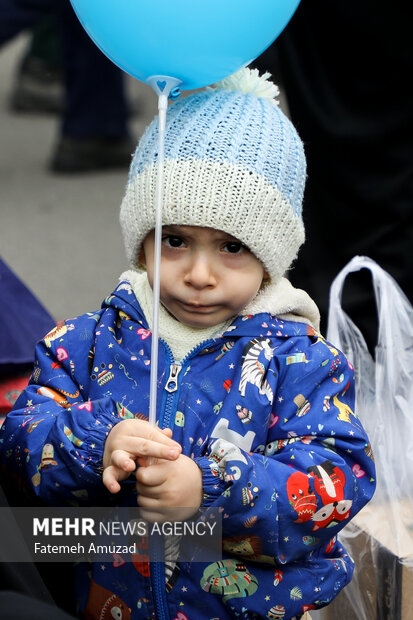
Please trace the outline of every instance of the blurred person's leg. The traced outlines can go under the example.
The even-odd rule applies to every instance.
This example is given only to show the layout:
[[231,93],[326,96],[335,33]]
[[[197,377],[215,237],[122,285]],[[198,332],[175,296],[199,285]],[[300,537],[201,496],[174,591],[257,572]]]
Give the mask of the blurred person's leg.
[[14,78],[14,82],[10,98],[10,107],[14,112],[43,113],[61,113],[63,108],[64,89],[63,85],[60,29],[54,14],[45,14],[33,28],[30,39],[20,62]]
[[62,39],[62,67],[65,77],[65,103],[62,120],[61,135],[51,162],[51,169],[60,172],[76,172],[129,166],[131,155],[135,145],[128,132],[128,122],[129,112],[126,99],[123,73],[99,50],[84,31],[73,11],[69,0],[0,0],[0,46],[13,38],[22,31],[33,27],[46,15],[51,12],[58,13]]
[[62,30],[62,46],[66,88],[66,99],[62,122],[61,135],[51,165],[52,169],[59,172],[76,172],[104,168],[125,167],[129,165],[134,143],[129,136],[128,125],[129,111],[125,93],[124,74],[99,50],[86,33],[77,18],[68,0],[56,0],[59,8]]

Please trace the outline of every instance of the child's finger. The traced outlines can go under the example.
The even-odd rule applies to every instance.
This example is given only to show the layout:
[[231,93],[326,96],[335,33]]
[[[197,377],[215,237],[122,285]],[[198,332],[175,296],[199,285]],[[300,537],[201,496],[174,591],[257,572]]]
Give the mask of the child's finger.
[[119,492],[121,488],[118,480],[120,475],[120,471],[112,465],[110,465],[103,470],[102,479],[104,485],[111,493],[115,493]]
[[124,450],[117,449],[112,452],[111,457],[111,464],[120,469],[126,472],[133,472],[136,467],[135,461],[130,457],[129,453]]
[[162,463],[156,464],[144,467],[139,467],[136,471],[136,477],[137,483],[143,486],[150,487],[158,487],[166,482],[167,478],[167,468],[164,467]]
[[[139,457],[152,457],[170,460],[175,460],[181,452],[181,446],[175,442],[173,444],[167,443],[162,443],[157,440],[147,439],[143,437],[132,437],[125,437],[122,443],[122,449],[132,455]],[[161,433],[159,433],[167,442],[171,441]]]
[[152,485],[143,483],[139,481],[136,482],[136,487],[138,494],[152,499],[159,499],[161,496],[164,488],[162,485],[156,484]]
[[159,499],[161,494],[161,489],[158,485],[154,486],[147,485],[137,482],[136,487],[138,494],[138,496],[142,496],[151,499]]
[[162,433],[168,437],[168,438],[172,438],[173,432],[169,427],[167,427],[163,429],[160,429]]
[[[168,435],[168,431],[165,429],[159,429],[159,427],[150,425],[147,423],[143,424],[139,424],[130,425],[130,429],[129,436],[137,437],[161,443],[163,445],[168,446],[171,448],[181,448],[180,444],[174,440]],[[142,422],[140,421],[134,420],[137,422]]]
[[158,523],[162,523],[170,520],[169,516],[165,516],[165,513],[161,511],[161,512],[149,510],[141,508],[140,508],[139,512],[142,519],[151,523],[158,522]]
[[138,503],[140,516],[147,521],[154,522],[156,521],[161,522],[175,520],[176,515],[179,514],[175,508],[163,506],[159,500],[145,496],[139,496],[138,494],[137,503]]
[[158,498],[154,497],[149,497],[145,495],[141,494],[139,494],[137,499],[137,503],[140,508],[145,508],[149,510],[158,511],[158,512],[162,511],[162,507]]

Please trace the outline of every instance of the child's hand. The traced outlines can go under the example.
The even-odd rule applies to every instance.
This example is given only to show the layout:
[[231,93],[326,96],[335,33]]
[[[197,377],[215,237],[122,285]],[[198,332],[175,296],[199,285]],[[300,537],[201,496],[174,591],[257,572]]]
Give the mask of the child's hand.
[[119,481],[127,479],[136,466],[135,462],[138,458],[151,457],[166,459],[170,462],[177,458],[181,451],[181,446],[171,438],[172,432],[169,428],[161,430],[145,421],[134,419],[128,419],[120,422],[113,427],[108,436],[105,443],[103,458],[103,483],[111,493],[117,493],[120,489]]
[[[138,504],[141,508],[141,516],[148,521],[158,521],[170,520],[174,521],[187,519],[197,512],[202,502],[202,472],[192,459],[182,454],[173,462],[163,460],[145,467],[139,467],[136,473],[138,497]],[[170,510],[173,508],[178,508],[186,510]]]

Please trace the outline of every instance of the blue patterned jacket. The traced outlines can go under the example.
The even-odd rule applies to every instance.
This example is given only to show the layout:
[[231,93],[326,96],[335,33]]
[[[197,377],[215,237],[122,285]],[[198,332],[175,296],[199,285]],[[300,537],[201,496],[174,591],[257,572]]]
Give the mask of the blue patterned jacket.
[[[158,408],[159,426],[171,428],[185,455],[192,457],[203,472],[204,505],[221,509],[223,536],[223,561],[177,564],[166,585],[163,563],[144,564],[118,561],[94,564],[92,569],[79,567],[78,605],[88,618],[150,618],[180,620],[243,618],[290,618],[329,603],[352,577],[352,561],[335,536],[374,494],[374,466],[368,439],[354,411],[354,382],[352,369],[346,358],[307,324],[285,321],[265,313],[237,318],[221,337],[201,344],[177,364],[166,342],[160,345]],[[125,417],[125,410],[144,419],[148,414],[151,334],[138,302],[127,283],[122,283],[96,313],[89,313],[59,325],[38,344],[34,370],[29,386],[21,395],[1,430],[1,463],[6,472],[25,481],[44,502],[51,505],[100,505],[114,502],[102,483],[102,457],[105,440],[112,427]],[[136,502],[135,485],[126,480],[122,485],[131,502]]]

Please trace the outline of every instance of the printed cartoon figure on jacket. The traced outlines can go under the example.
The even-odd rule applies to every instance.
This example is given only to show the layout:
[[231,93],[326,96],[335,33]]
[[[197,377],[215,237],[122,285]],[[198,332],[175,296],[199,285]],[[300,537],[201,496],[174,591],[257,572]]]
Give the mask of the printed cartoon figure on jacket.
[[[7,417],[0,433],[0,462],[4,473],[49,506],[139,506],[144,513],[164,507],[191,510],[210,508],[222,519],[222,556],[215,561],[175,560],[165,554],[165,562],[148,562],[151,540],[144,540],[129,562],[118,552],[111,561],[76,566],[76,601],[80,616],[167,620],[293,618],[328,604],[351,579],[354,565],[336,535],[371,498],[375,487],[375,472],[370,444],[354,408],[354,371],[345,356],[319,334],[319,310],[304,291],[295,289],[284,276],[304,239],[301,207],[306,172],[303,146],[294,128],[274,102],[274,84],[246,69],[207,91],[198,92],[170,106],[166,128],[159,334],[157,428],[147,437],[152,337],[154,213],[157,153],[157,120],[147,128],[134,155],[120,215],[126,250],[131,266],[99,309],[70,319],[58,326],[37,345],[32,379]],[[165,551],[179,548],[179,537],[165,537]]]

